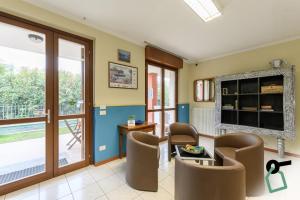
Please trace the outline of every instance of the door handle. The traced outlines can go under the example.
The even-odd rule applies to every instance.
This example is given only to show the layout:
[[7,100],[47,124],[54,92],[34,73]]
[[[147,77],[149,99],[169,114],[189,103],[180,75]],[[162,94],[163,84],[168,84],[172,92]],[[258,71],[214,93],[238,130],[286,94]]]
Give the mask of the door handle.
[[47,123],[50,124],[51,122],[51,112],[49,108],[45,114],[46,118],[47,116]]

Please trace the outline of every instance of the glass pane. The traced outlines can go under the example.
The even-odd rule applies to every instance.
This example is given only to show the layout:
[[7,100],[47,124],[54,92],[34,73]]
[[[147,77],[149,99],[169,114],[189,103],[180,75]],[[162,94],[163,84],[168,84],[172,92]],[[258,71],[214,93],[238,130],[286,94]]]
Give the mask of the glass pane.
[[0,185],[2,185],[32,176],[38,174],[45,172],[45,164],[46,160],[45,155],[45,122],[41,122],[37,123],[33,123],[10,125],[4,125],[0,126]]
[[161,77],[162,75],[161,68],[150,65],[148,65],[148,109],[160,109],[161,107],[161,95],[162,89]]
[[60,120],[59,123],[59,167],[60,167],[72,164],[81,161],[85,160],[85,146],[84,119],[70,119],[66,120]]
[[210,87],[209,82],[211,81],[207,80],[204,80],[204,101],[208,101],[210,96],[209,91],[210,93]]
[[162,121],[161,123],[162,117],[162,113],[160,112],[148,112],[148,122],[155,123],[156,123],[156,135],[159,137],[163,136],[161,135],[162,131],[161,132],[162,128]]
[[67,40],[59,39],[59,56],[58,60],[59,80],[59,115],[84,114],[84,69],[85,63],[84,52],[84,45],[79,44],[68,41]]
[[169,111],[165,111],[165,133],[166,137],[169,131],[169,126],[176,121],[175,116],[175,110],[171,110]]
[[210,81],[210,95],[209,99],[212,100],[214,100],[215,96],[215,85],[214,81]]
[[45,35],[40,33],[10,25],[0,22],[0,82],[0,120],[7,119],[29,118],[36,117],[43,117],[45,108],[45,71],[46,67],[45,44]]
[[195,90],[196,94],[196,100],[199,101],[203,101],[203,80],[198,80],[196,83],[196,90],[195,88],[196,92]]
[[175,86],[176,88],[175,81],[175,72],[170,70],[165,70],[164,84],[165,86],[164,93],[165,91],[165,108],[175,108]]

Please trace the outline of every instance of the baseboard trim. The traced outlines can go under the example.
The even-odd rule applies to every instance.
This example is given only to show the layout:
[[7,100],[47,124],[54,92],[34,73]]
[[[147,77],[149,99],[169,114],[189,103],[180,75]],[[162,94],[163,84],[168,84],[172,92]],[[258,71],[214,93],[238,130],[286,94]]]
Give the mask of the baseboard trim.
[[[98,166],[103,165],[107,163],[111,162],[115,160],[120,159],[119,156],[115,156],[110,158],[109,158],[105,160],[97,162],[94,163],[94,166]],[[126,153],[125,154],[124,152],[123,157],[126,157]]]
[[[299,158],[300,158],[300,155],[298,154],[293,153],[289,152],[285,152],[285,155],[288,156]],[[278,153],[278,150],[267,147],[264,147],[264,150],[267,151],[275,153]]]
[[[285,155],[288,156],[299,158],[300,158],[300,155],[298,154],[293,153],[289,152],[285,152]],[[275,149],[270,148],[268,147],[264,147],[264,150],[267,151],[275,153],[277,153],[279,152]],[[216,136],[209,135],[205,134],[198,134],[201,136],[206,138],[215,139]]]

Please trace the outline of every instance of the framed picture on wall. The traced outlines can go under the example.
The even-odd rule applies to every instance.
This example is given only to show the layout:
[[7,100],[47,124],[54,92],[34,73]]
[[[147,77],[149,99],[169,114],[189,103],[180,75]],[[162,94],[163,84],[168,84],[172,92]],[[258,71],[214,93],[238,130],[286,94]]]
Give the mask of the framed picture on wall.
[[128,51],[120,49],[118,49],[118,60],[121,61],[130,63],[131,55],[132,54]]
[[117,63],[111,62],[108,63],[109,71],[109,87],[112,88],[118,88],[133,89],[137,89],[138,87],[138,68]]

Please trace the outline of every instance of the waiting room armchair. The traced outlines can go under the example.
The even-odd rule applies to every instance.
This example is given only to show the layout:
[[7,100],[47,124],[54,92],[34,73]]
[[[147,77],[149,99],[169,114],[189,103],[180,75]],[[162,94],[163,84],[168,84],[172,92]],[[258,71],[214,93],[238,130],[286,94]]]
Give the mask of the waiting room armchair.
[[181,158],[175,157],[175,200],[245,200],[245,169],[243,165],[236,161],[232,159],[228,158],[224,158],[221,166],[206,166],[200,165],[196,163],[192,163],[179,159]]
[[138,190],[149,191],[158,191],[158,172],[160,152],[159,149],[159,138],[150,134],[142,132],[132,132],[128,133],[127,138],[127,149],[126,180],[128,184],[133,188]]
[[171,159],[171,155],[175,150],[174,145],[184,145],[188,144],[193,145],[198,145],[199,141],[199,135],[195,127],[192,125],[184,123],[180,123],[176,122],[176,123],[171,124],[169,128],[170,130],[168,140],[168,158],[169,162]]
[[262,139],[258,136],[254,134],[242,133],[238,134],[229,134],[221,136],[215,138],[215,159],[218,161],[227,157],[234,159],[244,165],[246,172],[246,193],[248,197],[262,195],[264,192],[264,143]]

